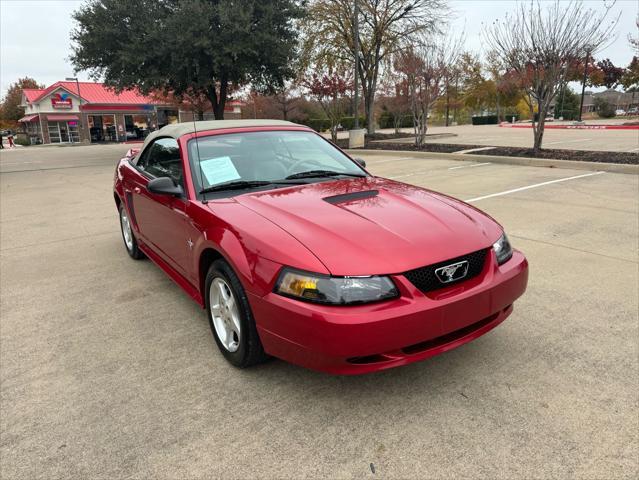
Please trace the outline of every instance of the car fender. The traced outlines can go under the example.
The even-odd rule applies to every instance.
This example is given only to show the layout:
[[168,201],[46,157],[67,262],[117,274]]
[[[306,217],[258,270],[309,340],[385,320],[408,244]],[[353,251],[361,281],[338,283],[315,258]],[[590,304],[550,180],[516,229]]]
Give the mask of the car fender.
[[124,202],[125,197],[124,192],[123,179],[121,171],[122,161],[125,159],[121,159],[118,163],[115,168],[113,184],[114,200],[116,201],[116,205],[118,208],[120,203]]
[[253,284],[253,275],[247,257],[247,251],[235,233],[229,229],[218,227],[212,227],[203,232],[203,236],[201,240],[195,260],[198,270],[201,256],[206,249],[212,249],[218,252],[231,266],[236,273],[249,284]]

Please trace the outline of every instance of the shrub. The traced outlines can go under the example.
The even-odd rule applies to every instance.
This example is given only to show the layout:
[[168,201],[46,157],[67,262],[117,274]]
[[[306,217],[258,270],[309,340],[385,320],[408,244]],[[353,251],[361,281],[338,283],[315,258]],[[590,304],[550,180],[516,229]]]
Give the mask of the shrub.
[[604,99],[602,98],[596,98],[594,102],[594,106],[596,111],[601,118],[611,118],[615,117],[615,110],[614,106]]
[[473,116],[472,119],[472,125],[481,125],[496,124],[498,123],[498,119],[497,115],[486,115],[484,116]]
[[379,125],[380,129],[391,128],[392,128],[393,124],[393,115],[388,111],[386,110],[382,111],[382,112],[379,117]]
[[330,128],[330,123],[329,119],[325,118],[318,119],[307,119],[299,122],[313,129],[318,132],[322,132]]
[[[380,129],[395,128],[395,117],[393,113],[386,111],[381,113],[379,120],[379,125]],[[413,127],[413,118],[411,114],[401,115],[399,127],[402,128],[409,128]]]
[[[352,116],[348,116],[346,117],[342,117],[340,120],[340,124],[345,130],[349,130],[353,129],[354,125],[354,120],[356,119]],[[364,115],[359,117],[359,122],[360,128],[364,128],[365,123],[365,119]],[[380,121],[380,128],[384,128],[385,127],[381,127],[381,119]]]

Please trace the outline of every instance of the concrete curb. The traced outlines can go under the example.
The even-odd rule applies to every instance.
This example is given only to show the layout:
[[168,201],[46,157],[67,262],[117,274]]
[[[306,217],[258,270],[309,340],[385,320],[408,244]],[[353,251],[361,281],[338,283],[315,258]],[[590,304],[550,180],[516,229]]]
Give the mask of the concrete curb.
[[345,151],[354,156],[361,154],[380,156],[397,155],[410,156],[418,158],[444,159],[462,161],[483,162],[540,167],[544,167],[567,168],[580,170],[601,171],[630,174],[639,174],[639,165],[594,162],[567,160],[543,159],[536,158],[467,154],[446,153],[432,152],[421,152],[406,150],[386,150],[364,149],[354,149]]

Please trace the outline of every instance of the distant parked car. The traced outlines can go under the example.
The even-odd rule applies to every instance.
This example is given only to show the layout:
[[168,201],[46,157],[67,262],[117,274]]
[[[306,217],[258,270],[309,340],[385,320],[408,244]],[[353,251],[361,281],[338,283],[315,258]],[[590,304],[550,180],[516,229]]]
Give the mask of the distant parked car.
[[639,113],[639,107],[631,107],[627,112],[628,115],[638,115]]
[[615,110],[615,115],[618,116],[624,116],[626,115],[626,111],[622,109],[619,109]]

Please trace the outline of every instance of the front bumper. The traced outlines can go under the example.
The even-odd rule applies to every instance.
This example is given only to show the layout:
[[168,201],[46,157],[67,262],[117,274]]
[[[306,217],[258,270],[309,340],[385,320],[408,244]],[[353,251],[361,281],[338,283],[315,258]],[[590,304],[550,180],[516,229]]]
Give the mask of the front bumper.
[[498,267],[491,249],[481,274],[465,282],[443,289],[425,294],[415,288],[404,276],[392,276],[402,295],[394,300],[359,306],[341,307],[325,306],[302,302],[271,293],[263,297],[248,295],[262,343],[266,352],[274,356],[311,369],[340,374],[354,374],[371,372],[415,362],[455,348],[483,335],[507,318],[512,311],[512,304],[527,289],[528,265],[523,253],[515,250],[512,259]]

